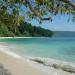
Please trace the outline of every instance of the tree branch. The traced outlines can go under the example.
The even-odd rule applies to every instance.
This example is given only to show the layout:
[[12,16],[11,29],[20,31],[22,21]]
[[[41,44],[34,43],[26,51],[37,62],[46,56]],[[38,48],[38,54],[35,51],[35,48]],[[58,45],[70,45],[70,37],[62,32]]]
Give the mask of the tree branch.
[[67,3],[73,8],[74,11],[75,9],[75,5],[68,0],[61,0],[62,2]]
[[[30,0],[25,0],[25,1],[29,8],[34,14],[36,16],[40,18],[40,20],[51,20],[50,16],[49,18],[42,18],[39,12],[35,10],[32,6],[32,4],[28,1]],[[68,0],[59,0],[65,3],[67,3],[71,6],[74,11],[75,9],[75,5]]]
[[35,15],[39,17],[41,19],[42,19],[39,13],[40,12],[35,11],[35,10],[32,6],[30,2],[27,0],[25,0],[25,1],[29,8],[34,14]]
[[50,20],[52,18],[48,17],[50,18],[42,18],[39,12],[34,9],[31,4],[28,0],[25,0],[25,1],[29,8],[34,14],[35,15],[41,19],[39,20]]

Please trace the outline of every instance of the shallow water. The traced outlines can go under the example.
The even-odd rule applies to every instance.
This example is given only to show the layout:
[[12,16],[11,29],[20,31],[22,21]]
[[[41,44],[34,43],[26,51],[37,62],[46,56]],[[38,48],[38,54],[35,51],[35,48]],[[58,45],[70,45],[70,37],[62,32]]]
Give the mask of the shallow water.
[[7,45],[10,50],[22,55],[23,56],[33,56],[36,57],[34,56],[39,57],[51,58],[61,60],[73,62],[75,62],[75,38],[71,38],[73,37],[69,38],[3,38],[5,39],[0,38],[0,43],[3,44]]

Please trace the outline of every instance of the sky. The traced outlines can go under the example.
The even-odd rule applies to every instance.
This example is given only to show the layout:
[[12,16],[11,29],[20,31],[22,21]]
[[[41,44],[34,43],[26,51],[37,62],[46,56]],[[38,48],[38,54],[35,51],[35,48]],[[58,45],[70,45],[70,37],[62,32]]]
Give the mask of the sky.
[[[35,20],[29,22],[31,23],[31,24],[36,26],[40,26],[46,29],[49,29],[55,31],[75,31],[75,22],[73,22],[71,18],[69,16],[65,15],[58,15],[55,17],[54,18],[52,22],[48,21],[45,21],[41,24],[37,23],[39,22]],[[67,20],[70,18],[70,21]]]
[[[52,22],[50,21],[46,21],[42,22],[42,23],[41,25],[38,21],[34,20],[30,21],[27,21],[33,25],[38,26],[40,26],[46,29],[49,29],[55,31],[75,31],[75,22],[72,21],[72,16],[65,15],[63,14],[64,15],[59,14],[55,17],[54,17]],[[24,11],[25,13],[26,9],[23,5],[22,8]],[[70,21],[67,20],[70,19]]]

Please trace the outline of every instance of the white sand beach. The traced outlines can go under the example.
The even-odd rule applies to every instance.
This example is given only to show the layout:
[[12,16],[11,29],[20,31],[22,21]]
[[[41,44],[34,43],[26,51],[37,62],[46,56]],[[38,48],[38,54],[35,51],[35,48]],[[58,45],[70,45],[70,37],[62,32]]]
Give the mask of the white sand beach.
[[24,59],[24,61],[20,59],[14,58],[10,56],[8,56],[8,55],[1,52],[0,53],[0,63],[4,65],[3,66],[9,70],[10,71],[12,75],[48,75],[44,73],[40,71],[39,71],[36,69],[30,66],[29,65]]
[[[1,50],[0,50],[0,64],[3,64],[4,67],[7,69],[8,69],[9,72],[11,72],[12,75],[75,75],[75,73],[67,72],[60,69],[57,69],[57,68],[52,68],[53,67],[49,68],[49,70],[47,70],[47,72],[44,72],[45,68],[43,68],[43,66],[39,66],[39,65],[37,65],[37,63],[35,64],[35,66],[38,66],[40,68],[34,67],[34,65],[31,65],[32,63],[30,60],[28,64],[27,58],[26,60],[21,58],[20,56],[18,56],[15,54],[13,55],[13,53],[11,53],[10,51],[9,52],[5,50],[2,50],[2,48],[3,46],[0,46]],[[3,48],[4,49],[4,48]],[[12,55],[13,55],[13,56]],[[44,70],[43,70],[44,69]],[[48,73],[47,73],[48,72]]]

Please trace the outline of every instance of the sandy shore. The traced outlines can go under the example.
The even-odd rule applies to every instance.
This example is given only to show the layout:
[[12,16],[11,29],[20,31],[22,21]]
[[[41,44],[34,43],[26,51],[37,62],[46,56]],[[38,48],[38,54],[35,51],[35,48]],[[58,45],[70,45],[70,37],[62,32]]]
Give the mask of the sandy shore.
[[[31,61],[32,60],[27,61],[28,59],[27,58],[23,58],[20,56],[10,51],[7,47],[8,46],[0,45],[0,64],[4,64],[2,65],[7,69],[8,69],[9,72],[13,75],[75,75],[75,69],[74,67],[73,69],[74,71],[72,72],[66,71],[61,68],[64,67],[63,64],[62,64],[59,62],[55,60],[52,60],[52,63],[51,61],[48,63],[52,64],[51,63],[54,65],[49,67],[48,66],[47,67],[45,63],[45,66],[43,65],[44,63],[42,61],[38,61],[38,62],[43,63],[43,64],[38,64],[37,62]],[[58,66],[59,64],[62,65],[60,69],[60,66]],[[58,65],[55,65],[54,63],[57,62],[56,64]],[[67,67],[70,69],[71,71],[71,68]],[[68,66],[70,66],[69,64]]]
[[12,75],[48,75],[46,74],[45,73],[38,70],[30,66],[27,62],[27,61],[20,59],[14,58],[8,55],[1,52],[0,53],[0,63],[4,65],[3,66],[9,70],[9,73],[10,71]]

